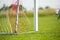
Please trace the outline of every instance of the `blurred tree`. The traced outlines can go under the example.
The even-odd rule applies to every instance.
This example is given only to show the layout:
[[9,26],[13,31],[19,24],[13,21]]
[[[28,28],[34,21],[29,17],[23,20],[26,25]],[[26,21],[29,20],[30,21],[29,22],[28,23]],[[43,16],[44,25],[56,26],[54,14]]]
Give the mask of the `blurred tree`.
[[5,11],[6,8],[4,7],[6,7],[4,3],[2,9]]
[[8,10],[8,7],[6,5],[5,10]]
[[39,10],[43,10],[43,7],[39,7]]
[[12,8],[12,6],[11,4],[8,8],[10,8],[8,9]]
[[27,10],[24,6],[23,9],[25,13]]
[[1,10],[5,11],[9,8],[7,7],[4,3],[2,8],[0,8],[0,11],[3,11]]
[[51,7],[47,6],[44,8],[47,9]]
[[[22,5],[20,5],[19,8],[19,10],[22,10],[25,12],[28,10]],[[22,8],[23,9],[21,9],[21,8]]]
[[1,7],[0,10],[1,12]]

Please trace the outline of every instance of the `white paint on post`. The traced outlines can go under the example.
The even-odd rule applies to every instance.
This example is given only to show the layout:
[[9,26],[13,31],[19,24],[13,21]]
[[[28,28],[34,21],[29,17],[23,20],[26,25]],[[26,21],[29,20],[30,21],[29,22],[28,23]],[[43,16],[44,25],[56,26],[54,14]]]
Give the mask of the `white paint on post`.
[[17,5],[16,16],[16,23],[15,32],[17,32],[18,28],[18,19],[19,7],[19,0],[17,0]]
[[34,20],[34,25],[35,31],[38,31],[38,0],[34,0],[34,18],[35,22]]

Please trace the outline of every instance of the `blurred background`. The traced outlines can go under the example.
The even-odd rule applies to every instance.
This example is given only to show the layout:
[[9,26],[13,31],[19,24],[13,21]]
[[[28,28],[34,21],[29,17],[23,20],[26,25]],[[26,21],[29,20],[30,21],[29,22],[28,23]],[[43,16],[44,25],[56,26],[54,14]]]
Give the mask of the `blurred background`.
[[[60,0],[38,0],[37,4],[38,3],[38,28],[39,29],[38,32],[28,33],[28,34],[18,34],[18,35],[0,35],[0,40],[60,40],[60,19],[58,19],[56,14],[56,9],[60,9]],[[34,27],[33,26],[34,26],[34,0],[23,0],[23,5],[22,5],[22,8],[23,8],[24,12],[30,21],[29,22],[28,23],[26,17],[23,14],[19,16],[19,21],[20,21],[19,24],[22,23],[22,26],[24,26],[25,29],[23,29],[23,27],[20,28],[23,29],[23,30],[20,31],[21,32],[27,31],[25,30],[27,28],[27,30],[29,31],[29,30],[34,30]],[[0,12],[2,15],[4,14],[5,15],[5,12],[7,13],[8,10],[11,10],[12,2],[14,4],[16,0],[0,0]],[[9,26],[8,22],[7,22],[8,20],[4,19],[6,17],[4,16],[3,18],[0,18],[1,21],[0,22],[2,22],[2,23],[0,23],[0,27],[1,27],[0,29],[3,27],[7,24],[7,26],[6,27]],[[15,23],[15,20],[14,19],[16,19],[14,18],[16,14],[14,15],[13,13],[13,15],[14,17],[12,17],[12,19],[13,21],[10,21],[11,23],[13,23],[12,26],[15,26],[14,22]],[[5,12],[2,11],[4,8]],[[12,11],[8,12],[11,13]],[[8,32],[10,29],[8,29]],[[0,17],[2,16],[0,15]],[[23,19],[21,17],[23,17]],[[20,4],[19,7],[20,7]],[[1,24],[3,24],[1,25]],[[29,24],[27,25],[27,24]],[[30,24],[32,24],[30,25]],[[15,13],[15,12],[14,12]],[[60,17],[59,17],[60,18]],[[21,19],[20,18],[21,18]],[[3,19],[4,19],[4,20]],[[6,20],[6,21],[5,20]],[[26,21],[25,20],[26,20]],[[4,22],[5,22],[5,23]],[[30,22],[30,23],[29,22]],[[4,23],[4,24],[3,23]],[[5,24],[5,25],[4,24]],[[13,24],[14,24],[14,25]],[[4,25],[4,26],[3,25]],[[20,26],[21,26],[21,25]],[[2,26],[2,27],[1,26]],[[9,27],[8,27],[9,28]],[[28,28],[27,27],[28,27]],[[4,29],[4,28],[3,28]],[[6,30],[7,31],[7,30]],[[18,31],[19,31],[19,30]],[[24,31],[23,31],[24,30]]]

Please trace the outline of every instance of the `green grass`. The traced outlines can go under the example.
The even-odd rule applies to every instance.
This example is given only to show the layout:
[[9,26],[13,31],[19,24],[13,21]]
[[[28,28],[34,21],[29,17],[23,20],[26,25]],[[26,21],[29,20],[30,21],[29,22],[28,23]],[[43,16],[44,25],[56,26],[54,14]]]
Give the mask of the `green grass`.
[[[9,23],[8,23],[8,19],[6,17],[2,17],[0,18],[0,32],[8,32],[9,31],[10,32],[10,29],[9,29]],[[5,29],[5,30],[4,29]],[[6,30],[7,29],[7,30]],[[4,31],[3,31],[4,30]]]
[[56,15],[56,10],[53,8],[47,8],[49,9],[40,10],[38,11],[38,15],[41,16],[47,16]]
[[[22,33],[22,32],[34,31],[34,18],[33,17],[28,17],[26,18],[24,15],[23,17],[18,17],[18,31],[19,33]],[[8,18],[7,17],[2,17],[0,18],[0,32],[10,32],[10,25],[9,25],[9,22],[10,22],[11,26],[13,32],[15,32],[15,27],[16,25],[15,25],[16,24],[16,17],[13,17],[13,16],[12,17],[9,17],[9,21],[8,21]],[[28,18],[28,19],[27,19]]]
[[[13,35],[0,35],[0,40],[60,40],[60,18],[58,21],[57,18],[54,16],[45,16],[43,17],[39,17],[38,20],[39,26],[38,24],[39,28],[39,31],[38,32],[30,33],[23,34]],[[31,18],[32,20],[32,17]],[[32,22],[32,21],[31,20],[31,22]]]

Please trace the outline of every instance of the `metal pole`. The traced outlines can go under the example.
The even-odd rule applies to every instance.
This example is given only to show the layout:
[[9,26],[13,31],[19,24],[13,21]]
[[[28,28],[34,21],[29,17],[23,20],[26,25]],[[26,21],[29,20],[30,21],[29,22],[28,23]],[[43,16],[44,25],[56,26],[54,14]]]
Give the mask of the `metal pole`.
[[38,31],[38,4],[37,6],[38,0],[34,0],[34,30],[37,31]]
[[16,22],[15,33],[17,33],[18,27],[18,19],[19,7],[19,0],[17,0],[17,5],[16,16]]

